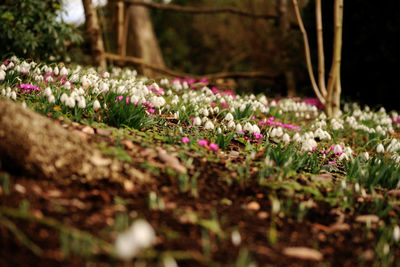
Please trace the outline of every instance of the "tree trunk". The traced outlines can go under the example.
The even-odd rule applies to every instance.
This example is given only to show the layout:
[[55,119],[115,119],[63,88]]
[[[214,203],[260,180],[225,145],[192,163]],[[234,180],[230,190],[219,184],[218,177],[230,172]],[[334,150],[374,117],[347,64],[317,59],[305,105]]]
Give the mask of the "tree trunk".
[[290,19],[288,11],[288,0],[279,0],[278,5],[279,22],[281,37],[281,43],[282,47],[281,54],[281,59],[283,66],[283,70],[286,82],[287,92],[287,96],[291,97],[296,95],[296,87],[295,78],[293,70],[289,68],[288,63],[289,62],[288,53],[286,50],[287,44],[286,46],[288,34],[290,29]]
[[[129,14],[128,32],[127,45],[127,55],[134,56],[140,58],[149,63],[164,68],[165,64],[162,55],[157,39],[155,35],[149,13],[146,7],[131,5],[127,11]],[[155,76],[155,72],[153,70],[146,68],[142,66],[139,66],[139,72],[144,75],[150,77]]]
[[127,179],[135,178],[137,181],[145,177],[143,173],[126,163],[122,163],[115,159],[103,155],[101,151],[91,145],[77,135],[65,129],[50,119],[9,100],[0,99],[0,158],[1,168],[9,171],[29,175],[33,177],[53,179],[79,179],[85,182],[90,182],[91,180],[106,179],[123,182]]
[[88,35],[89,41],[91,45],[91,49],[93,54],[95,63],[104,69],[106,69],[106,61],[104,55],[104,46],[101,32],[98,21],[96,10],[91,0],[82,0],[84,8],[85,14],[85,23],[86,31]]

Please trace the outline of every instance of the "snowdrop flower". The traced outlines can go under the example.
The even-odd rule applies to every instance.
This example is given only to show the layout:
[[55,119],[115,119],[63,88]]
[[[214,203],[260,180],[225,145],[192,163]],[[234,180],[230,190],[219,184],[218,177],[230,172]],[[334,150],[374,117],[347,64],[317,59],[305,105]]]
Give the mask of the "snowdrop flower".
[[312,151],[316,148],[317,144],[315,140],[312,138],[308,138],[310,139],[304,139],[302,143],[302,150],[305,151]]
[[369,160],[369,153],[368,152],[364,152],[363,155],[363,156],[365,160]]
[[78,101],[78,107],[82,109],[86,108],[86,102],[84,97],[81,97]]
[[225,120],[230,121],[228,122],[233,121],[233,119],[234,119],[232,114],[231,113],[227,113],[225,117]]
[[65,102],[65,105],[71,108],[74,108],[75,106],[75,99],[72,97],[68,97]]
[[213,130],[214,129],[214,125],[209,119],[205,124],[205,129],[208,130]]
[[234,129],[236,126],[235,122],[232,120],[230,121],[229,121],[228,125],[227,125],[229,129]]
[[265,166],[269,168],[272,167],[273,167],[274,163],[272,159],[268,156],[267,155],[264,161]]
[[55,96],[54,95],[50,95],[48,98],[48,102],[51,104],[54,104],[55,102]]
[[1,69],[0,72],[0,81],[4,80],[6,75],[6,72],[5,71]]
[[243,130],[241,124],[240,123],[236,125],[236,132],[242,132]]
[[69,96],[65,93],[63,93],[60,98],[60,100],[63,104],[64,103],[67,101],[68,97]]
[[12,100],[16,100],[17,96],[15,91],[12,91],[10,97]]
[[116,238],[115,246],[117,254],[121,259],[125,260],[129,260],[133,258],[140,250],[148,247],[152,245],[155,240],[155,232],[151,225],[144,220],[140,219],[135,221],[127,231],[118,235],[117,240]]
[[159,96],[161,97],[153,96],[150,101],[154,106],[154,107],[159,108],[163,106],[166,102],[164,98],[165,97]]
[[290,141],[290,136],[286,133],[285,133],[282,138],[282,141],[286,143],[289,143]]
[[378,144],[377,148],[376,149],[377,153],[384,153],[385,149],[383,145],[382,144]]
[[301,141],[301,137],[299,133],[296,133],[293,137],[293,141],[296,142],[300,142]]
[[52,92],[50,87],[46,87],[48,88],[45,88],[44,92],[44,96],[50,97],[48,96],[52,95]]
[[252,129],[251,133],[260,133],[261,131],[257,125],[255,123],[252,127]]
[[59,75],[59,68],[56,66],[54,69],[54,73],[55,75]]
[[196,126],[200,126],[201,124],[201,119],[198,117],[196,117],[193,122],[193,125]]
[[50,76],[49,75],[46,79],[46,82],[50,83],[53,82],[53,78]]
[[281,127],[277,127],[279,128],[274,128],[271,132],[270,136],[273,137],[278,137],[278,138],[282,136],[283,135],[283,131]]
[[67,68],[63,67],[62,68],[60,71],[60,75],[68,75],[68,71]]
[[234,230],[231,234],[231,240],[233,245],[238,246],[240,245],[241,241],[241,236],[239,232],[240,231]]
[[217,133],[220,134],[222,133],[222,131],[220,127],[217,128]]
[[396,225],[393,230],[393,237],[396,242],[399,242],[400,240],[400,227],[397,225]]
[[253,127],[252,126],[248,121],[247,124],[246,122],[243,128],[244,131],[252,132]]
[[336,154],[341,154],[343,152],[342,147],[338,144],[334,146],[333,152]]
[[87,77],[85,74],[84,77],[83,75],[80,81],[83,87],[86,87],[90,85],[90,81]]
[[71,83],[67,81],[64,85],[64,88],[68,90],[72,89],[71,88]]

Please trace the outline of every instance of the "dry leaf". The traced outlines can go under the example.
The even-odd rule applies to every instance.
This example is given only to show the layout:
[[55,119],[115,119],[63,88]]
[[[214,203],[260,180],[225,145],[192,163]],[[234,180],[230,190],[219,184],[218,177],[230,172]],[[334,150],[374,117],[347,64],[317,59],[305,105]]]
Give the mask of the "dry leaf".
[[287,256],[296,258],[304,260],[306,260],[320,261],[324,258],[323,257],[322,253],[316,250],[310,248],[304,247],[288,247],[283,249],[283,254]]
[[158,154],[159,159],[165,163],[166,163],[167,167],[169,167],[175,171],[179,173],[186,173],[186,169],[175,156],[172,155],[167,153],[165,150],[161,149],[159,149]]

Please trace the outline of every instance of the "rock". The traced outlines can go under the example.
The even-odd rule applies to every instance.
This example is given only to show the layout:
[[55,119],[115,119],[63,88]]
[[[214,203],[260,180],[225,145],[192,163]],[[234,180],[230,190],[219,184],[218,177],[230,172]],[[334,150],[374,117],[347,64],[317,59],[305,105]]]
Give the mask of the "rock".
[[309,248],[305,247],[288,247],[283,249],[283,254],[287,256],[304,260],[320,261],[324,258],[323,257],[322,253],[314,249]]

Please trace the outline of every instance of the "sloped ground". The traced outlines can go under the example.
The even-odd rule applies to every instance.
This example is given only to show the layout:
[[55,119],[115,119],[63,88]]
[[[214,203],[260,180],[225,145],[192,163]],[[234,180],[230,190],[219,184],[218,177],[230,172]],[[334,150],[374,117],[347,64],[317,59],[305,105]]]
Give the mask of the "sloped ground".
[[[191,167],[186,170],[191,175],[197,174],[197,186],[189,185],[185,187],[179,181],[179,175],[160,159],[157,150],[162,146],[147,133],[122,131],[112,128],[102,129],[69,122],[56,121],[88,142],[102,145],[105,151],[114,151],[114,155],[129,155],[134,166],[149,174],[152,178],[151,182],[131,188],[130,184],[112,183],[106,180],[91,182],[75,180],[53,180],[37,177],[9,176],[9,193],[2,189],[0,199],[2,219],[9,220],[41,250],[40,256],[32,252],[33,244],[24,245],[10,229],[2,225],[0,229],[1,233],[0,266],[52,265],[71,266],[83,265],[87,262],[110,264],[120,262],[108,255],[108,251],[97,251],[99,244],[95,239],[92,252],[84,239],[78,234],[60,246],[60,229],[46,225],[41,221],[51,217],[59,224],[70,228],[63,231],[72,235],[77,229],[112,244],[117,232],[129,226],[129,222],[137,218],[144,218],[156,229],[157,237],[153,250],[140,254],[137,260],[156,263],[169,253],[182,265],[198,266],[255,262],[260,265],[269,264],[276,266],[311,266],[320,264],[349,266],[357,264],[372,265],[376,257],[375,253],[378,225],[385,221],[398,220],[399,208],[392,209],[385,217],[375,220],[376,215],[371,215],[370,222],[365,223],[359,215],[374,213],[375,200],[371,195],[357,196],[353,207],[330,206],[324,199],[333,189],[338,191],[334,176],[330,174],[312,177],[304,174],[286,181],[274,181],[261,187],[257,182],[258,173],[249,166],[250,171],[247,182],[236,182],[238,174],[227,167],[229,161],[242,165],[246,161],[242,153],[221,153],[211,162],[177,146],[167,146],[171,157],[176,157],[174,153],[194,158]],[[304,213],[304,218],[299,218],[299,204],[317,198]],[[306,247],[313,250],[294,255],[287,251],[287,247]],[[281,201],[281,211],[271,211],[271,196]],[[241,242],[236,247],[232,242],[231,233],[236,230],[240,233]],[[382,191],[377,194],[382,203],[396,199]],[[392,257],[399,258],[398,248],[394,248]],[[232,150],[244,148],[232,145]],[[264,155],[261,150],[256,158]],[[3,181],[7,174],[2,172]]]

